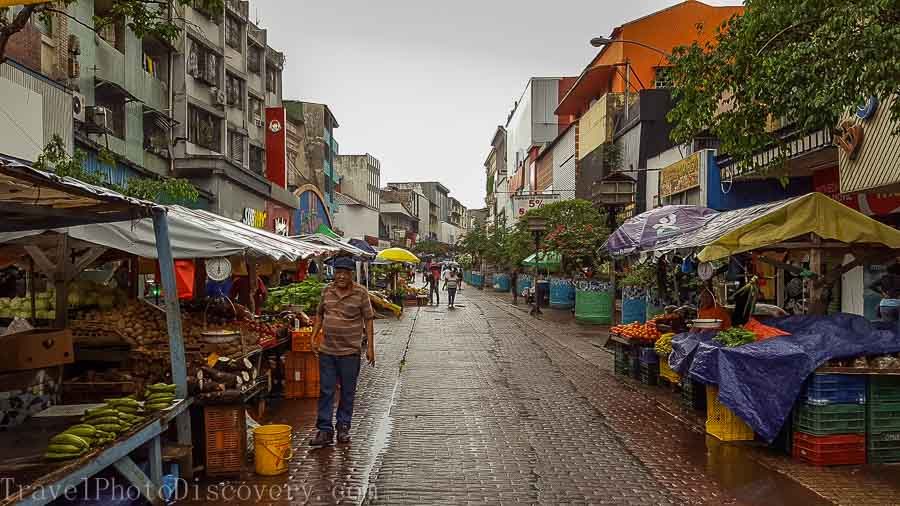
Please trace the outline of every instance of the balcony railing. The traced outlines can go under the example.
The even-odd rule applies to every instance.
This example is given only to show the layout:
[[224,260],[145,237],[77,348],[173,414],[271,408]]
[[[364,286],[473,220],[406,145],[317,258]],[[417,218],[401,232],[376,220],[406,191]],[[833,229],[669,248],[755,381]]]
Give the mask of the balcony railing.
[[125,58],[123,53],[122,53],[105,41],[97,37],[96,50],[96,77],[105,81],[113,83],[124,88],[126,84],[125,80],[126,72]]

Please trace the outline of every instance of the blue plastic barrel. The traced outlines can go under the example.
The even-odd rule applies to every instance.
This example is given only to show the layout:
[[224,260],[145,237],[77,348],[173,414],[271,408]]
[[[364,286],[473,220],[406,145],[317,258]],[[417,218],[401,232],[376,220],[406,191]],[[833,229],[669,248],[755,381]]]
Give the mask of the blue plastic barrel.
[[520,274],[517,281],[517,285],[516,290],[521,295],[526,289],[530,289],[532,286],[532,276]]
[[571,309],[575,304],[575,291],[574,286],[570,280],[562,278],[553,277],[550,281],[550,307],[556,309]]
[[510,277],[506,274],[496,274],[493,279],[494,282],[493,285],[494,290],[498,292],[510,292]]

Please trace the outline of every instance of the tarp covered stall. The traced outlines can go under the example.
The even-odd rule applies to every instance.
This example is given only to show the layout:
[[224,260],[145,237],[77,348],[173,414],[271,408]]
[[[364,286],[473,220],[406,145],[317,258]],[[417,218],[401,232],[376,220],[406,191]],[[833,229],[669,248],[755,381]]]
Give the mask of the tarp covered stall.
[[769,320],[767,324],[791,333],[787,336],[776,337],[732,348],[725,347],[712,339],[716,331],[681,334],[672,340],[673,350],[668,363],[673,369],[707,384],[717,385],[719,389],[719,400],[770,443],[777,436],[801,390],[802,384],[811,373],[831,359],[900,352],[900,337],[896,328],[885,329],[858,316],[845,314],[831,316],[795,316]]

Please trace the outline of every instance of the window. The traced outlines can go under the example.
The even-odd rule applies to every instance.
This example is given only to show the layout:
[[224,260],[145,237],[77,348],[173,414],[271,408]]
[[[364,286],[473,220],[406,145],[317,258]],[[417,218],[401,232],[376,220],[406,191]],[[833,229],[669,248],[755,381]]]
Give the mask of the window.
[[125,97],[118,92],[112,90],[109,86],[97,88],[95,99],[96,105],[108,109],[110,114],[107,118],[107,125],[112,135],[120,139],[125,139]]
[[255,125],[257,121],[263,122],[263,105],[262,101],[250,95],[249,100],[249,111],[248,120]]
[[655,67],[654,69],[655,73],[654,78],[654,88],[671,88],[673,85],[670,67]]
[[222,120],[214,115],[197,107],[189,106],[189,141],[204,148],[221,153],[220,125]]
[[262,52],[261,48],[254,47],[250,47],[248,51],[248,70],[254,74],[258,74],[261,72]]
[[246,137],[239,132],[234,130],[229,130],[228,134],[229,150],[228,156],[232,161],[242,167],[244,163],[244,146]]
[[193,77],[211,86],[215,86],[218,84],[219,66],[219,56],[205,46],[196,41],[192,41],[189,57],[188,66],[188,73]]
[[279,72],[275,67],[271,66],[267,66],[266,75],[266,88],[267,92],[272,93],[277,93],[278,81],[278,76]]
[[249,163],[250,170],[258,174],[263,175],[265,172],[265,149],[251,145],[249,153],[250,156]]
[[226,90],[227,102],[230,107],[232,107],[243,110],[243,100],[244,82],[239,78],[230,74],[226,74]]
[[226,21],[225,27],[226,29],[226,42],[228,46],[239,52],[242,52],[243,38],[243,34],[242,23],[236,18],[228,14],[225,21]]

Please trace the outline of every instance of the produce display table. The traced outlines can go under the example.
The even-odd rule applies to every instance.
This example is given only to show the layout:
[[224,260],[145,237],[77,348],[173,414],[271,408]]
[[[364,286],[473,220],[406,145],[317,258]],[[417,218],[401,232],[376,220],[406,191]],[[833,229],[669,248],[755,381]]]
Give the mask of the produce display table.
[[[157,492],[162,485],[162,447],[160,435],[168,429],[170,423],[191,405],[193,399],[185,399],[177,402],[167,411],[146,421],[131,431],[119,437],[115,442],[86,454],[77,459],[61,462],[49,462],[42,458],[50,438],[78,422],[80,415],[68,415],[64,409],[57,409],[61,416],[35,416],[27,423],[4,433],[0,439],[0,449],[4,456],[4,462],[0,466],[0,471],[10,486],[4,487],[1,493],[6,495],[0,501],[0,506],[16,504],[27,505],[41,505],[50,503],[56,498],[64,496],[67,489],[76,487],[85,480],[112,466],[135,487],[140,491],[151,504],[164,504],[163,498]],[[130,454],[145,444],[149,444],[150,476],[146,475],[131,458]],[[88,405],[57,406],[57,408],[73,408],[69,413],[81,413]]]
[[815,373],[830,374],[866,375],[879,376],[900,376],[900,369],[890,368],[892,369],[876,368],[869,367],[865,368],[847,367],[832,367],[824,366],[817,369]]

